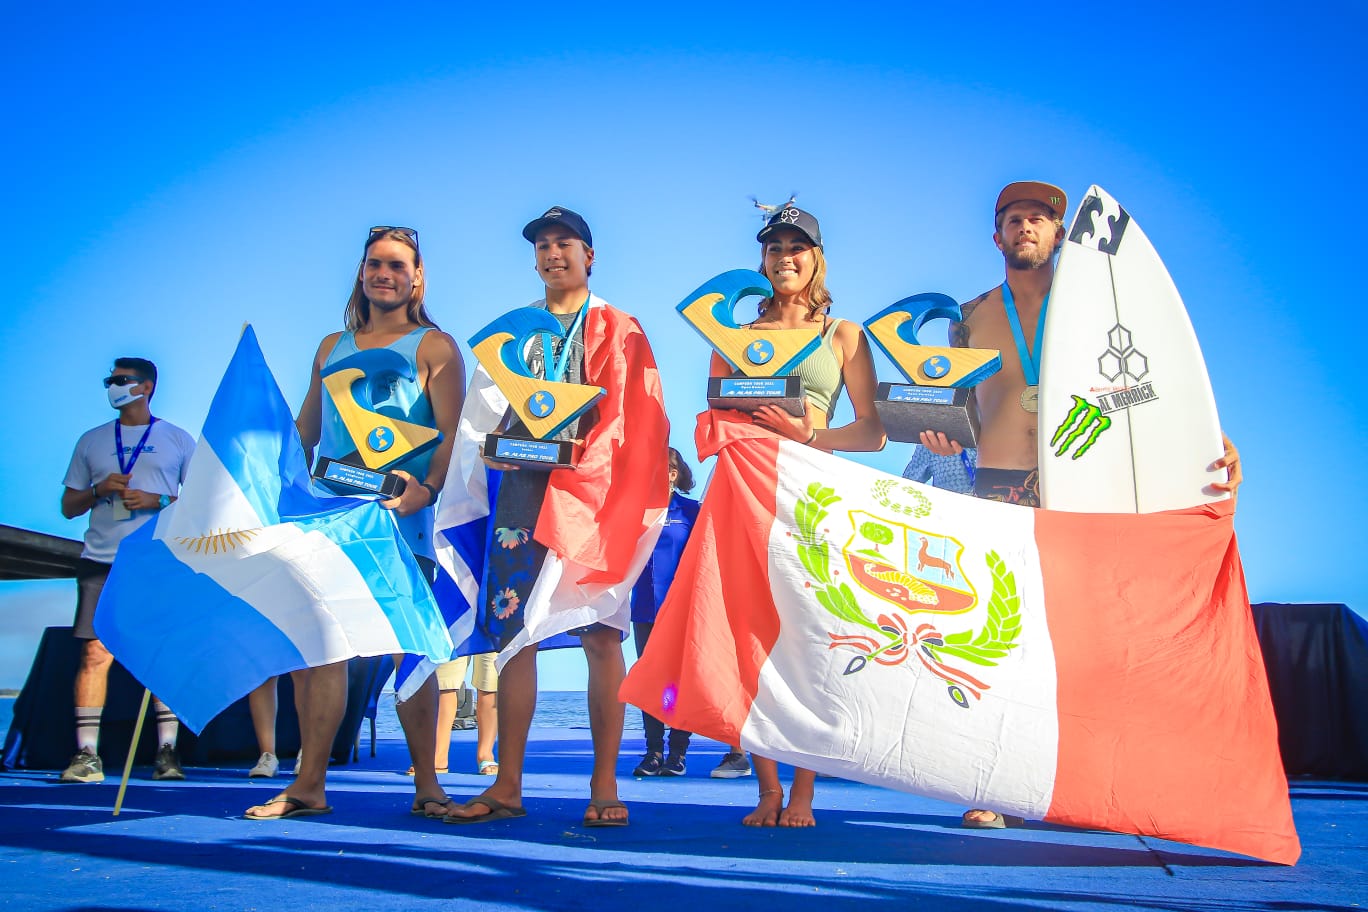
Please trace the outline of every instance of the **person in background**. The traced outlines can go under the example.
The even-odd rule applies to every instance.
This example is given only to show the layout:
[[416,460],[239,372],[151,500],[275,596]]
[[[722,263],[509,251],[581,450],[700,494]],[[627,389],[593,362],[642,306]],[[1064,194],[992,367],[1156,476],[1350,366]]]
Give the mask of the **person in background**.
[[[671,494],[664,528],[631,594],[633,633],[638,659],[645,649],[659,609],[671,583],[699,510],[698,500],[683,496],[694,489],[693,473],[676,448],[670,447],[668,451],[669,475]],[[686,769],[686,756],[691,736],[690,732],[671,729],[666,756],[665,723],[643,710],[642,714],[646,745],[646,753],[633,771],[635,777],[666,776],[684,776]]]
[[902,473],[904,478],[961,494],[973,494],[976,468],[977,449],[969,448],[963,449],[958,455],[946,456],[938,455],[923,446],[917,446]]
[[[97,744],[112,657],[94,632],[96,606],[119,546],[126,537],[176,500],[196,443],[185,430],[152,416],[149,405],[157,386],[157,366],[144,358],[118,358],[104,382],[110,406],[117,410],[119,416],[84,433],[77,443],[64,480],[60,511],[68,519],[91,513],[77,572],[78,600],[72,635],[82,642],[80,661],[74,684],[75,723],[77,752],[60,778],[65,783],[100,782],[105,778]],[[185,779],[176,747],[179,725],[173,712],[157,698],[153,700],[158,748],[154,763],[154,780]]]
[[472,656],[463,656],[438,666],[436,671],[439,689],[436,735],[435,765],[437,774],[448,772],[452,728],[458,712],[460,690],[464,684],[467,668],[472,668],[472,683],[476,693],[475,715],[477,731],[477,745],[476,750],[477,772],[481,775],[497,775],[499,766],[494,752],[498,722],[497,698],[498,678],[495,661],[496,653],[489,652]]
[[260,757],[248,774],[248,778],[272,778],[278,773],[279,761],[276,752],[277,676],[272,676],[248,695],[249,708]]

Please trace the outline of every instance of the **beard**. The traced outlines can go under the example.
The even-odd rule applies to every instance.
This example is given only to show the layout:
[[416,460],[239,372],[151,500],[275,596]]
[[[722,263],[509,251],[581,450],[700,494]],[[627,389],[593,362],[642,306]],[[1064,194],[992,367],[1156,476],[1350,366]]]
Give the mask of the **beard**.
[[373,309],[386,313],[394,312],[406,308],[408,303],[407,301],[390,300],[373,300],[367,297],[367,301]]
[[1051,261],[1057,248],[1051,248],[1037,243],[1027,248],[1012,248],[1004,251],[1004,257],[1009,268],[1021,270],[1033,270],[1041,268]]

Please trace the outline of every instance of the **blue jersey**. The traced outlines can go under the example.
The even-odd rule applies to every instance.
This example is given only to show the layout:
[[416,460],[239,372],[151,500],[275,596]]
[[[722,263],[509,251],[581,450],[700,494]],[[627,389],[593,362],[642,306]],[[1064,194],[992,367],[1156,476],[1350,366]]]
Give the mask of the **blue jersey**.
[[699,512],[700,503],[677,492],[672,492],[663,529],[652,553],[632,590],[631,597],[632,606],[631,617],[633,622],[654,623],[658,611],[674,578],[682,554]]

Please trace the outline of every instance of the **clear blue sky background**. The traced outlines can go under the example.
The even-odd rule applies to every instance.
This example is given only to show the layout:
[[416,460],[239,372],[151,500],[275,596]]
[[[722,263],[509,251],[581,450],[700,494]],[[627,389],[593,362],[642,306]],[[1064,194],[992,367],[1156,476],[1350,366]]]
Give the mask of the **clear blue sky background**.
[[[300,402],[317,341],[339,325],[366,227],[382,222],[420,229],[434,317],[461,341],[498,313],[540,296],[521,225],[555,202],[585,213],[596,235],[595,291],[641,318],[660,362],[677,446],[688,449],[709,352],[672,308],[711,274],[756,264],[758,218],[747,197],[780,203],[791,191],[822,220],[838,314],[861,321],[906,294],[941,290],[963,301],[1001,280],[1001,258],[990,242],[993,198],[1004,182],[1031,177],[1061,184],[1075,203],[1090,183],[1102,185],[1133,213],[1167,263],[1202,341],[1224,426],[1242,450],[1247,478],[1236,521],[1253,601],[1343,601],[1365,611],[1361,524],[1368,498],[1349,461],[1366,450],[1358,364],[1365,324],[1356,242],[1346,255],[1337,238],[1357,236],[1365,95],[1363,3],[1172,5],[877,5],[794,4],[662,5],[516,4],[501,12],[460,4],[236,5],[222,14],[191,4],[9,5],[0,45],[8,311],[3,340],[8,430],[0,458],[5,497],[0,522],[78,538],[86,525],[59,515],[61,478],[78,435],[112,416],[99,381],[119,354],[152,357],[163,373],[154,412],[196,433],[243,322],[253,322],[287,399]],[[0,587],[0,687],[21,684],[42,627],[70,621],[75,590],[69,581]],[[568,654],[543,663],[543,688],[582,687],[583,659]],[[865,461],[897,472],[909,451],[894,444]]]

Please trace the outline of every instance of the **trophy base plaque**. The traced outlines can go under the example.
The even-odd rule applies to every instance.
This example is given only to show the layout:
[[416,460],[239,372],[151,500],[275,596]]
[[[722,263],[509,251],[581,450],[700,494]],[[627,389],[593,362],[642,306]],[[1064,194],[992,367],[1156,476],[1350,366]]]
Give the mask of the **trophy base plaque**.
[[875,405],[889,439],[898,442],[918,443],[922,431],[939,432],[967,448],[976,446],[979,429],[979,418],[976,405],[969,388],[938,387],[881,382],[877,391]]
[[388,499],[402,495],[406,487],[405,479],[395,474],[377,471],[326,457],[319,457],[312,476],[334,492],[349,494],[372,494]]
[[577,444],[568,440],[550,440],[490,434],[485,439],[483,455],[492,461],[514,464],[522,468],[548,471],[560,468],[573,468],[579,457]]
[[801,379],[793,375],[770,377],[710,377],[708,383],[707,398],[710,408],[735,409],[746,412],[753,412],[762,406],[773,405],[783,409],[795,417],[803,417],[806,408]]

